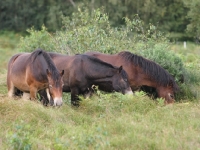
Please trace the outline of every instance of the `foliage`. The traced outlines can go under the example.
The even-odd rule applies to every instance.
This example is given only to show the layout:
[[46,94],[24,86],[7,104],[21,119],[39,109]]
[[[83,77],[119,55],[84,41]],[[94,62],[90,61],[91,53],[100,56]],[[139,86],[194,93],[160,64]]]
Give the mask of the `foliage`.
[[[145,92],[137,92],[131,97],[117,93],[106,94],[98,90],[90,99],[82,99],[80,107],[76,108],[71,107],[69,100],[70,94],[64,94],[63,98],[64,102],[63,106],[59,108],[41,106],[42,104],[27,100],[9,98],[6,96],[7,92],[6,85],[6,72],[0,74],[0,148],[3,149],[50,149],[58,150],[73,149],[156,149],[184,150],[193,149],[199,149],[199,140],[200,124],[199,120],[200,112],[200,106],[199,101],[191,101],[188,97],[184,97],[184,102],[177,102],[172,105],[163,106],[162,99],[153,100],[146,96]],[[184,63],[191,73],[198,74],[194,71],[199,71],[199,47],[193,44],[191,47],[188,43],[187,49],[181,49],[182,45],[177,45],[173,50],[179,54]],[[18,35],[6,33],[6,36],[0,36],[0,41],[3,41],[0,47],[3,55],[6,59],[15,53],[19,52],[15,45],[18,41]],[[191,84],[183,87],[187,87],[186,92],[194,89],[199,93],[199,86],[195,87],[199,80],[193,76]],[[192,55],[195,60],[192,60],[188,57]],[[0,63],[4,62],[4,59],[0,59]],[[16,40],[11,39],[15,37]],[[11,46],[9,43],[11,40]]]
[[189,8],[189,12],[188,12],[187,16],[190,20],[190,22],[187,26],[187,32],[195,38],[196,42],[198,42],[199,44],[200,40],[200,22],[199,13],[200,13],[199,9],[200,5],[200,1],[194,0],[193,0],[189,2],[187,0],[183,0],[185,5],[185,7]]
[[19,47],[20,45],[20,50],[23,52],[30,52],[36,49],[41,48],[42,48],[48,51],[56,49],[53,47],[55,47],[53,42],[52,41],[51,34],[48,32],[46,27],[44,26],[41,27],[43,28],[39,31],[35,30],[34,28],[28,29],[27,28],[27,32],[30,34],[29,38],[25,37],[21,37],[21,41]]
[[[117,27],[125,24],[124,16],[133,20],[136,14],[138,14],[144,22],[146,27],[150,23],[159,24],[159,30],[167,32],[179,33],[179,39],[182,40],[192,40],[189,38],[196,36],[195,30],[198,29],[199,20],[198,17],[198,0],[193,0],[191,3],[187,1],[183,0],[138,0],[132,1],[128,0],[124,1],[110,0],[109,1],[105,0],[98,1],[78,0],[75,1],[71,0],[67,1],[63,0],[54,0],[48,1],[42,0],[38,1],[34,0],[28,3],[24,0],[18,0],[14,1],[10,0],[5,1],[7,2],[1,1],[0,4],[1,13],[0,18],[0,28],[4,30],[11,30],[24,32],[28,28],[34,27],[38,31],[43,24],[51,31],[55,31],[61,27],[62,23],[61,15],[72,17],[74,12],[77,12],[78,7],[82,8],[85,7],[91,12],[96,9],[103,7],[108,15],[109,13],[109,20],[111,25]],[[189,32],[188,34],[184,33],[187,26]]]
[[177,53],[184,63],[184,65],[187,71],[186,72],[184,76],[184,82],[186,83],[179,85],[181,86],[181,90],[177,96],[180,97],[182,97],[182,101],[184,99],[188,99],[189,97],[194,100],[198,100],[199,94],[200,76],[199,77],[200,71],[200,65],[199,67],[200,62],[199,49],[199,45],[197,45],[193,43],[187,42],[187,46],[185,47],[184,48],[183,43],[177,43],[172,45],[171,48],[171,49]]
[[0,23],[0,28],[6,30],[11,30],[24,32],[26,29],[34,26],[36,29],[40,29],[40,27],[44,24],[51,30],[55,30],[61,26],[61,21],[60,17],[62,13],[63,14],[68,15],[73,9],[74,8],[69,6],[72,4],[66,2],[65,0],[50,0],[52,1],[40,0],[41,1],[33,0],[29,2],[25,0],[17,0],[13,1],[11,0],[7,0],[5,1],[0,1],[0,8],[1,12],[0,19],[1,25]]

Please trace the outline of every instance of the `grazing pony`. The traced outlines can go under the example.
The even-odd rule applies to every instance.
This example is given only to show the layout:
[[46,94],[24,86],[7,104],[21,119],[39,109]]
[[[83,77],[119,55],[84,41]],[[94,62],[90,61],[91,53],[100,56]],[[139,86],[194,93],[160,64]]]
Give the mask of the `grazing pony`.
[[114,91],[123,93],[124,94],[133,94],[130,86],[129,85],[127,76],[126,72],[121,68],[123,67],[115,67],[112,65],[102,61],[94,57],[86,55],[76,55],[72,56],[64,55],[56,53],[49,53],[57,68],[65,71],[65,73],[63,77],[64,84],[63,88],[63,92],[71,92],[71,104],[77,106],[79,106],[79,102],[78,95],[80,94],[84,94],[91,90],[91,89],[93,85],[98,85],[99,89],[105,91],[110,92]]
[[129,83],[133,91],[134,91],[143,86],[146,87],[151,87],[155,88],[157,93],[158,97],[166,99],[165,100],[165,104],[173,103],[174,101],[174,93],[177,92],[179,88],[174,79],[168,72],[159,65],[156,63],[150,60],[144,58],[140,56],[134,54],[127,51],[123,51],[116,54],[110,55],[97,52],[87,52],[84,54],[88,55],[101,59],[101,60],[116,66],[122,65],[125,71],[127,72],[128,76]]
[[53,99],[54,103],[53,104],[54,106],[58,105],[58,106],[62,105],[62,90],[63,82],[62,77],[64,73],[64,69],[60,72],[59,72],[48,53],[40,49],[38,49],[31,53],[20,53],[13,56],[10,60],[8,64],[7,81],[8,95],[9,97],[13,97],[15,95],[20,95],[21,91],[23,94],[30,93],[30,96],[31,100],[37,99],[36,98],[36,93],[41,90],[45,89],[50,95],[47,96],[54,98]]

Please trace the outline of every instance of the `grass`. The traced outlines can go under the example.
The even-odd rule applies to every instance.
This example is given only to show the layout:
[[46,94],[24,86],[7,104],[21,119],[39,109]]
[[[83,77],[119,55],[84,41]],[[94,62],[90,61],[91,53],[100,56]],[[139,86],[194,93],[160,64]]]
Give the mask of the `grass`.
[[[99,91],[89,99],[82,99],[80,107],[78,108],[71,107],[69,99],[69,94],[64,94],[64,104],[61,108],[45,107],[39,102],[34,102],[29,100],[15,99],[11,99],[7,97],[6,80],[6,70],[1,72],[0,79],[0,149],[17,149],[62,150],[70,149],[74,150],[79,149],[107,149],[111,150],[122,149],[127,150],[131,149],[152,150],[178,150],[176,149],[186,150],[191,149],[198,150],[200,146],[200,120],[200,107],[199,100],[196,101],[184,100],[184,103],[178,102],[172,105],[163,106],[162,100],[154,101],[141,92],[137,92],[132,98],[118,93],[110,94],[105,94]],[[0,57],[1,68],[6,68],[2,63],[6,64],[7,60],[10,56],[19,51],[15,45],[19,41],[15,38],[13,39],[5,35],[0,37],[0,41],[5,40],[11,41],[11,46],[4,46],[0,45],[2,51],[6,50],[6,54],[4,57]],[[12,47],[12,42],[14,43]]]
[[195,63],[193,62],[198,63],[196,62],[200,63],[200,46],[190,42],[187,42],[187,44],[186,48],[184,48],[183,43],[178,43],[171,46],[171,49],[180,55],[181,55],[181,57],[185,62],[190,63]]
[[12,55],[20,51],[18,50],[17,46],[19,41],[20,35],[18,34],[16,34],[12,32],[0,32],[0,55],[1,53],[0,58],[0,69],[1,67],[0,73],[4,73],[6,72],[7,64],[7,63]]
[[[13,100],[6,97],[0,99],[0,114],[1,124],[0,135],[3,149],[7,149],[18,148],[21,144],[21,148],[30,146],[33,149],[160,149],[197,149],[200,145],[200,136],[199,138],[200,126],[199,118],[200,116],[200,107],[199,103],[178,103],[174,105],[164,106],[159,105],[145,96],[128,97],[118,94],[109,94],[101,98],[98,96],[94,96],[90,99],[83,99],[80,108],[72,108],[68,103],[59,108],[44,107],[39,103],[22,100]],[[111,100],[106,100],[108,96]]]

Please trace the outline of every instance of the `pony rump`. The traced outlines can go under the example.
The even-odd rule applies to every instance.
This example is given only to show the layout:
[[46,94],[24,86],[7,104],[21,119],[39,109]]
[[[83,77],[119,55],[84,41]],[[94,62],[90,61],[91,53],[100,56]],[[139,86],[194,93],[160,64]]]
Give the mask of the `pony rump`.
[[140,67],[144,72],[146,74],[150,76],[150,78],[158,83],[158,85],[160,85],[165,87],[170,86],[172,87],[174,91],[178,91],[179,88],[174,79],[168,72],[159,65],[152,61],[144,58],[141,56],[136,55],[131,53],[127,51],[124,51],[117,54],[122,57],[127,61],[132,61],[135,65]]

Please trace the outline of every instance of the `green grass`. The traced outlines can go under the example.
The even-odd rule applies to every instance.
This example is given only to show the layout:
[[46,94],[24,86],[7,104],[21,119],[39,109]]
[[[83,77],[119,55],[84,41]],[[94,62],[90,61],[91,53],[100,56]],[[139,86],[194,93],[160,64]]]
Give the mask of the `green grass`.
[[190,42],[187,42],[186,46],[187,45],[186,49],[185,47],[184,49],[183,43],[184,42],[176,44],[175,44],[171,46],[171,49],[180,55],[181,55],[181,58],[185,61],[183,62],[190,63],[198,63],[196,62],[200,63],[200,46]]
[[9,99],[3,95],[0,100],[0,127],[1,125],[0,134],[2,143],[1,147],[4,149],[18,148],[21,144],[21,148],[31,146],[32,149],[115,149],[167,149],[171,150],[182,149],[198,149],[200,145],[200,139],[199,135],[200,129],[200,123],[199,119],[200,115],[200,107],[199,103],[177,103],[173,105],[165,106],[160,106],[152,100],[145,96],[141,96],[129,97],[118,94],[105,94],[100,97],[98,96],[94,96],[90,99],[83,99],[79,108],[72,108],[68,103],[59,108],[44,107],[39,103],[23,100],[17,100]]
[[6,64],[9,57],[18,51],[16,45],[18,41],[18,35],[14,35],[17,39],[4,35],[0,37],[0,41],[11,41],[11,44],[4,45],[0,45],[0,49],[6,53],[3,58],[0,55],[0,68],[4,70],[0,75],[0,150],[9,149],[16,149],[63,150],[69,149],[74,150],[79,149],[83,150],[94,149],[106,149],[113,150],[120,149],[127,150],[131,149],[148,150],[186,150],[190,149],[194,150],[198,150],[200,146],[200,108],[199,99],[193,101],[186,99],[182,102],[176,103],[172,105],[163,106],[162,100],[154,101],[141,92],[137,92],[134,96],[131,97],[116,93],[112,94],[106,94],[100,91],[88,99],[82,99],[80,107],[78,108],[71,107],[69,99],[69,94],[64,94],[64,104],[61,108],[45,107],[40,103],[28,100],[16,99],[11,99],[7,97],[6,78],[6,70],[4,64]]
[[7,67],[7,63],[12,55],[20,51],[17,48],[18,43],[19,43],[20,36],[21,35],[10,32],[0,32],[0,55],[1,53],[0,58],[0,69],[1,67],[0,73],[4,73],[6,71]]

